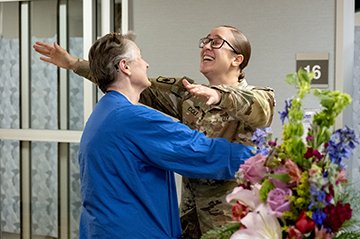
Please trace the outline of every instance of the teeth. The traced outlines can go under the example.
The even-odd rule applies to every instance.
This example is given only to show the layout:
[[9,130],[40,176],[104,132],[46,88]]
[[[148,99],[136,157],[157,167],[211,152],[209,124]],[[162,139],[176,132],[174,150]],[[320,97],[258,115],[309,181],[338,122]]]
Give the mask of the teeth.
[[205,55],[203,58],[203,60],[213,60],[215,58],[208,56]]

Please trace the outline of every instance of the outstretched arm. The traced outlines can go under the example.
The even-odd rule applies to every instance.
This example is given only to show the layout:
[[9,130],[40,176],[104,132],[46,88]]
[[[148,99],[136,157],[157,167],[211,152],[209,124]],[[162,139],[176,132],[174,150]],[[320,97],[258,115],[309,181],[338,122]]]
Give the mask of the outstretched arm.
[[204,101],[205,99],[207,105],[211,105],[215,104],[215,105],[219,103],[221,99],[221,93],[217,90],[203,85],[197,84],[193,84],[189,83],[185,78],[182,82],[187,91],[193,95],[195,95],[204,98]]
[[88,62],[79,58],[73,56],[69,54],[66,50],[56,43],[51,44],[43,42],[36,42],[33,46],[34,50],[42,55],[40,58],[42,61],[50,63],[55,65],[58,67],[70,70],[72,70],[77,74],[90,80],[91,80],[90,74],[90,70]]
[[40,58],[41,60],[55,65],[61,68],[72,70],[73,70],[75,65],[78,60],[79,59],[69,54],[66,50],[61,47],[56,43],[51,44],[43,42],[36,42],[33,46],[36,52],[40,53],[42,55]]

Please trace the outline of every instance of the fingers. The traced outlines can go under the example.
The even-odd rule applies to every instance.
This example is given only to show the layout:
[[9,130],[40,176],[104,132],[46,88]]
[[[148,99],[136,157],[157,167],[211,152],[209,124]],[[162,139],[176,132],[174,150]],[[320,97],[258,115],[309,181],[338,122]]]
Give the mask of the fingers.
[[47,43],[41,42],[36,42],[33,46],[34,50],[39,53],[45,56],[48,56],[49,57],[51,53],[54,48],[53,46]]
[[41,60],[48,63],[53,63],[52,59],[48,57],[45,57],[41,56],[40,59]]
[[187,89],[189,85],[192,85],[185,79],[183,79],[182,82],[185,88]]
[[184,86],[190,94],[200,97],[204,99],[207,105],[217,104],[220,100],[221,97],[217,90],[213,89],[203,85],[192,84],[188,82],[188,81],[184,79],[182,82]]
[[54,43],[53,46],[54,49],[59,52],[66,52],[66,50],[59,45],[60,44]]

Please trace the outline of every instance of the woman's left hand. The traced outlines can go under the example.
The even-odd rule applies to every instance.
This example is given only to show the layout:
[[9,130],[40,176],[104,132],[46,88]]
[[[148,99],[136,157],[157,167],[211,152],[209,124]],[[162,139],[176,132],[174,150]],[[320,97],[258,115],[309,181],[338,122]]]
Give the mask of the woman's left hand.
[[221,98],[221,94],[219,91],[206,86],[197,84],[193,84],[189,83],[185,78],[182,82],[187,91],[193,95],[197,96],[202,97],[206,100],[206,104],[208,105],[212,105],[217,104],[220,102]]

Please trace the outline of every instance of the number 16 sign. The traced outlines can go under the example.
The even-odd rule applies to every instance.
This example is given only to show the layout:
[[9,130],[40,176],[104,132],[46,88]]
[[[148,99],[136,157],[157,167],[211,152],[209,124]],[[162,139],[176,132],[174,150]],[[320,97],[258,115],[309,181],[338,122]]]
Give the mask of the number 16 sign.
[[325,88],[328,87],[328,53],[297,53],[296,56],[296,71],[300,68],[302,68],[308,72],[312,71],[315,75],[313,80],[312,81],[312,86],[317,87]]

